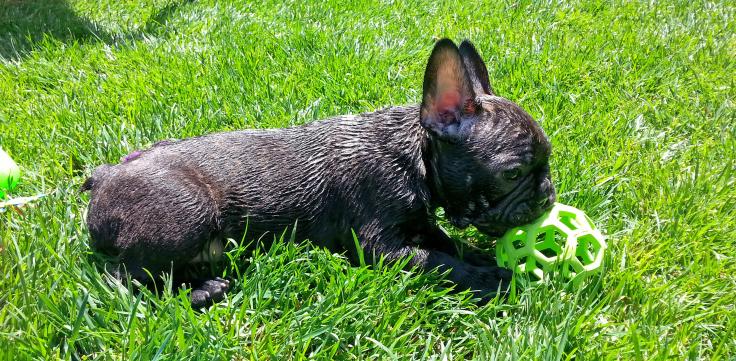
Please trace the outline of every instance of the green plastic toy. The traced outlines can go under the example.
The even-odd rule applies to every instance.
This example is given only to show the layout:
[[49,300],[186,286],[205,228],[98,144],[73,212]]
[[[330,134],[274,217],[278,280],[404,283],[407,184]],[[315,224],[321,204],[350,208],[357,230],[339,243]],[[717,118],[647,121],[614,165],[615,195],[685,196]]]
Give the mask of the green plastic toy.
[[567,205],[556,203],[551,209],[532,223],[509,230],[496,244],[496,257],[498,266],[512,268],[517,275],[525,275],[533,284],[548,279],[552,273],[557,273],[577,286],[586,278],[601,271],[606,245],[605,238],[583,211]]
[[10,156],[0,148],[0,199],[5,198],[7,192],[8,192],[15,188],[20,178],[20,169]]

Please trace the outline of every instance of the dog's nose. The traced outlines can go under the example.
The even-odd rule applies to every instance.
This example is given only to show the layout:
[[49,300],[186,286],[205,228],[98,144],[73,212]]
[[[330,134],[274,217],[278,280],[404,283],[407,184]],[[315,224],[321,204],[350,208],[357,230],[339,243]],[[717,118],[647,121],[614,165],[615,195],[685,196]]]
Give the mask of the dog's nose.
[[556,202],[556,194],[554,186],[550,179],[548,175],[540,184],[539,193],[539,198],[537,202],[538,206],[542,209],[546,209]]
[[549,203],[549,199],[548,197],[544,197],[540,199],[539,199],[537,203],[538,207],[541,208],[545,208]]
[[545,177],[543,181],[542,181],[540,185],[539,190],[541,194],[547,194],[554,193],[553,190],[553,186],[551,181],[549,177]]
[[554,195],[549,195],[551,196],[544,197],[538,200],[537,204],[539,209],[543,211],[545,211],[553,205],[555,201],[555,199]]
[[556,199],[556,195],[554,191],[550,192],[552,193],[542,194],[541,194],[536,203],[539,210],[541,211],[545,211],[549,208],[555,203]]

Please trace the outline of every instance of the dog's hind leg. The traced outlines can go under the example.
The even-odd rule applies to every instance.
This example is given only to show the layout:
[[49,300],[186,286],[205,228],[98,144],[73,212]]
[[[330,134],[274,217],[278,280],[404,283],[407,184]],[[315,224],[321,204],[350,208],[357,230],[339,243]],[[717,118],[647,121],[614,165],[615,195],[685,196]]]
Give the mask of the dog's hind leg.
[[176,284],[186,284],[191,287],[190,299],[192,308],[199,309],[220,301],[224,298],[225,292],[230,288],[230,281],[217,276],[213,276],[219,268],[217,266],[223,258],[224,245],[221,239],[217,238],[213,238],[206,243],[202,251],[190,261],[191,267],[190,272],[180,272],[182,277],[179,281],[175,280]]
[[224,298],[224,296],[230,285],[230,281],[219,277],[214,277],[209,279],[201,280],[197,283],[193,283],[194,286],[190,294],[191,308],[199,309],[220,301]]
[[210,190],[209,182],[193,170],[185,168],[172,168],[163,170],[131,169],[115,171],[92,185],[92,193],[87,221],[92,239],[91,246],[94,250],[112,257],[118,265],[116,276],[123,277],[126,273],[144,283],[156,283],[164,272],[173,271],[175,277],[200,254],[210,240],[217,239],[219,235],[219,197]]

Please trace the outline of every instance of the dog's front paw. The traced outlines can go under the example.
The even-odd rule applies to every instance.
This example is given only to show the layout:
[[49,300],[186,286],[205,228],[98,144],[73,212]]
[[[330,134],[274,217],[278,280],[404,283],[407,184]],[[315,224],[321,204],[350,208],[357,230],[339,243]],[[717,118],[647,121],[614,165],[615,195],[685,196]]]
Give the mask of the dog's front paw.
[[458,250],[459,256],[462,260],[472,265],[484,267],[492,265],[496,263],[495,259],[492,255],[490,251],[486,251],[474,246],[467,244],[462,244],[460,249]]
[[190,295],[191,307],[195,309],[200,309],[208,306],[223,299],[226,292],[229,289],[230,281],[217,277],[217,278],[206,280],[200,284],[197,288],[193,289]]
[[479,269],[477,281],[478,280],[480,284],[477,288],[471,288],[476,297],[480,298],[479,304],[485,304],[487,303],[498,295],[504,297],[507,293],[512,280],[513,273],[511,270],[495,266],[489,266],[487,267],[476,267]]

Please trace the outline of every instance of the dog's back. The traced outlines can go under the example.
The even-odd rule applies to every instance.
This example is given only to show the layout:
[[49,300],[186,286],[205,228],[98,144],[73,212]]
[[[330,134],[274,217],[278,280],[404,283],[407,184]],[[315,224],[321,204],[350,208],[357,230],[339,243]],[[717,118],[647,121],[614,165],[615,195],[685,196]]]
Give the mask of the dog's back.
[[133,276],[145,277],[144,268],[153,273],[169,270],[194,258],[210,239],[228,237],[240,240],[247,225],[249,236],[257,238],[265,233],[277,234],[296,224],[297,239],[309,239],[337,251],[352,246],[351,228],[374,220],[365,218],[381,213],[386,217],[402,217],[426,206],[426,189],[416,188],[424,174],[421,152],[423,133],[417,122],[417,107],[395,107],[367,115],[339,117],[299,127],[277,130],[227,132],[160,144],[144,151],[134,152],[117,165],[104,165],[96,169],[82,188],[91,190],[91,201],[87,220],[92,239],[92,247],[119,259]]

